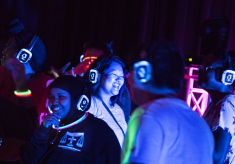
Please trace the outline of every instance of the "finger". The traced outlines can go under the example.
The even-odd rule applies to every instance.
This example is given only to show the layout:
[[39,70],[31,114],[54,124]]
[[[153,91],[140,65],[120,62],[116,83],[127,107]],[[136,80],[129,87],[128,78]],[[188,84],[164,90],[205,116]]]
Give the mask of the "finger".
[[54,117],[58,119],[62,118],[58,115],[53,113],[53,114],[50,115]]
[[55,78],[59,77],[59,71],[54,68],[55,67],[50,66],[50,68],[52,73],[55,77]]
[[71,63],[72,62],[68,62],[66,65],[61,68],[62,72],[63,72],[68,68]]

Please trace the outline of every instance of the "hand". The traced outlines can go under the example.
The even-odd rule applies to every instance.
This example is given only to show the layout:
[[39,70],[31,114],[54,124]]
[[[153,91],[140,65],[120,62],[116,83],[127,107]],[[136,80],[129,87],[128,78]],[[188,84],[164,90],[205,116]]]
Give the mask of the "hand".
[[17,86],[27,86],[26,80],[25,69],[24,65],[18,60],[15,58],[16,59],[12,58],[8,60],[6,64],[6,67],[10,70],[12,71],[12,75],[13,79]]
[[[88,62],[81,62],[83,63],[79,63],[74,69],[74,74],[78,74],[76,75],[84,73],[89,69],[89,65]],[[69,73],[69,75],[71,71],[70,69]]]
[[71,63],[72,62],[68,62],[67,64],[62,67],[62,68],[58,70],[51,66],[50,65],[51,72],[54,76],[56,78],[62,75],[68,75],[68,73],[66,71],[67,67],[68,68]]
[[55,114],[49,114],[45,116],[43,120],[43,125],[47,128],[50,126],[54,124],[56,126],[60,125],[59,124],[59,122],[60,116],[59,116]]

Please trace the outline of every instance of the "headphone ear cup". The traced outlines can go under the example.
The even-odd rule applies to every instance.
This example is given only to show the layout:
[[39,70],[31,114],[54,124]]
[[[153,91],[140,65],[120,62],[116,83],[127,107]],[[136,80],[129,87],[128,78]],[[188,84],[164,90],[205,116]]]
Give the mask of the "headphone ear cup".
[[146,83],[150,81],[152,76],[151,74],[152,72],[152,67],[150,63],[146,61],[140,61],[136,63],[133,66],[134,78],[137,83]]
[[99,78],[99,74],[98,70],[94,69],[91,69],[89,73],[89,80],[92,84],[96,84],[98,82]]

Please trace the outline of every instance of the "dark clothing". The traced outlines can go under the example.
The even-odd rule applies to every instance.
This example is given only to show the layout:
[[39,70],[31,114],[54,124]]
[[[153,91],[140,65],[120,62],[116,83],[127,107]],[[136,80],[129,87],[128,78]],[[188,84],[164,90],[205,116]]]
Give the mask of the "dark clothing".
[[[29,109],[25,109],[22,107],[16,104],[10,100],[0,95],[0,137],[2,141],[0,144],[0,161],[9,160],[13,160],[18,159],[19,155],[18,148],[19,147],[24,143],[30,140],[30,139],[33,135],[38,127],[38,116],[36,107],[33,107]],[[18,158],[17,156],[18,153]]]
[[29,143],[25,144],[22,148],[22,159],[24,164],[52,164],[50,163],[57,164],[61,163],[78,164],[120,164],[120,157],[121,149],[119,145],[118,141],[114,133],[104,121],[94,117],[92,114],[89,114],[87,118],[81,122],[71,127],[67,128],[57,132],[54,129],[46,128],[42,125],[36,132]]
[[129,91],[127,87],[125,87],[124,92],[123,90],[122,97],[121,95],[116,103],[120,106],[124,113],[126,122],[128,125],[128,123],[130,116],[131,104],[131,100]]

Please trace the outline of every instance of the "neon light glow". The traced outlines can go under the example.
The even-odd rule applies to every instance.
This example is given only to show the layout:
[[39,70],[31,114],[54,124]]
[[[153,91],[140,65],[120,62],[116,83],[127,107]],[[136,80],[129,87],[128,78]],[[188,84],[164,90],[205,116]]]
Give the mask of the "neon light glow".
[[[81,122],[87,118],[88,114],[88,112],[85,112],[85,113],[81,118],[77,120],[72,123],[69,124],[61,127],[57,127],[54,125],[52,125],[53,128],[57,130],[60,130],[68,128],[77,124]],[[59,121],[60,123],[60,120]]]
[[[200,115],[201,117],[204,114],[208,104],[209,94],[204,90],[200,88],[195,88],[194,85],[195,80],[197,80],[197,75],[194,75],[193,73],[194,71],[198,71],[198,68],[194,67],[189,67],[188,75],[184,76],[187,77],[188,77],[189,80],[187,92],[186,101],[189,107],[192,107],[192,110],[197,111]],[[196,98],[195,93],[200,94],[201,94],[198,99]],[[193,106],[192,104],[193,101]]]
[[31,92],[32,91],[28,90],[23,92],[14,91],[14,94],[19,97],[27,97],[31,96]]
[[84,62],[86,60],[94,60],[98,58],[96,57],[85,57],[85,59],[84,57],[82,61]]
[[192,58],[189,58],[189,61],[192,62]]

